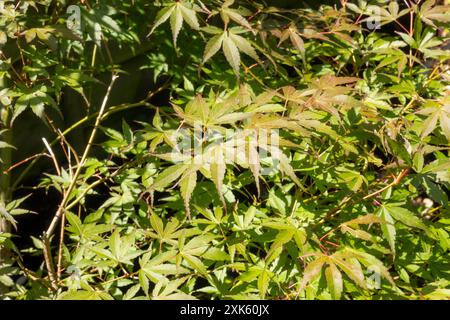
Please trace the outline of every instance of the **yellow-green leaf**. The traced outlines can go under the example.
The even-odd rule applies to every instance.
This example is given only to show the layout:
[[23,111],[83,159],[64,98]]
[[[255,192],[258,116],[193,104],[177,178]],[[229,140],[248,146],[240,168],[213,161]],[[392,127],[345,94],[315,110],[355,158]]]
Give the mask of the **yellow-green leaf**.
[[178,36],[183,24],[183,16],[181,10],[181,6],[178,2],[175,7],[175,11],[171,14],[170,19],[171,28],[173,37],[173,41],[175,47],[176,45]]
[[180,186],[181,194],[183,198],[186,210],[187,215],[190,221],[190,206],[189,201],[190,203],[191,196],[195,188],[197,180],[197,170],[188,170],[188,172],[181,178],[180,182]]
[[343,284],[342,275],[340,271],[338,269],[335,264],[331,263],[330,263],[328,267],[326,268],[325,272],[328,288],[329,289],[333,299],[339,300],[341,296],[343,289]]
[[154,181],[151,187],[150,188],[151,190],[162,189],[166,187],[171,183],[177,179],[179,177],[188,169],[189,165],[185,164],[176,164],[166,169],[157,176]]
[[224,35],[223,33],[215,36],[210,39],[206,45],[203,57],[203,64],[207,61],[218,52],[222,45]]
[[223,40],[223,50],[225,57],[237,76],[239,76],[240,62],[240,56],[238,48],[234,42],[230,37],[231,36],[225,36]]

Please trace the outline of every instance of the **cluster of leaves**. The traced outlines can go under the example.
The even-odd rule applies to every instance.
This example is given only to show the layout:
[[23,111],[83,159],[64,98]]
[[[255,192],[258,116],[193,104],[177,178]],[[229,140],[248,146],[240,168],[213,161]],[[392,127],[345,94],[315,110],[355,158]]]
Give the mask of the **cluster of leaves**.
[[[446,48],[450,7],[429,0],[419,4],[413,1],[342,1],[341,5],[288,9],[247,1],[179,1],[134,2],[136,13],[151,9],[155,17],[145,36],[161,45],[151,51],[141,69],[152,69],[154,81],[169,81],[170,100],[156,107],[151,121],[122,122],[121,128],[100,127],[106,137],[100,145],[110,156],[88,158],[75,176],[72,165],[47,174],[39,186],[58,190],[67,200],[63,209],[63,232],[59,247],[49,248],[47,242],[33,237],[32,254],[45,255],[47,266],[33,272],[24,266],[8,232],[0,234],[0,241],[18,256],[20,267],[0,278],[1,283],[16,289],[8,295],[20,298],[107,299],[438,299],[450,297],[449,249],[450,216],[447,192],[450,188],[449,138],[450,130],[449,52]],[[50,24],[32,28],[14,16],[0,32],[0,40],[25,36],[24,58],[37,63],[16,72],[10,59],[3,60],[6,78],[14,79],[16,85],[0,90],[1,104],[11,109],[10,123],[27,108],[48,121],[44,106],[57,108],[60,92],[52,92],[70,85],[91,105],[85,93],[86,82],[95,81],[95,71],[122,67],[95,62],[95,51],[88,61],[82,51],[92,42],[114,60],[113,44],[119,47],[138,42],[139,21],[132,22],[120,15],[133,9],[125,4],[101,9],[84,8],[88,23],[86,34],[72,34],[56,47],[54,41],[70,33]],[[0,213],[11,221],[15,215],[25,213],[17,200],[4,205]],[[56,67],[61,54],[71,62],[84,61],[79,70]],[[19,271],[28,276],[26,285],[16,285],[12,280]],[[57,274],[47,265],[50,258],[58,265]],[[24,28],[21,32],[11,32],[13,22]],[[255,132],[270,132],[268,139],[261,139]],[[38,51],[31,43],[37,39],[43,43]],[[215,140],[215,133],[228,138]],[[7,141],[0,148],[11,148]]]

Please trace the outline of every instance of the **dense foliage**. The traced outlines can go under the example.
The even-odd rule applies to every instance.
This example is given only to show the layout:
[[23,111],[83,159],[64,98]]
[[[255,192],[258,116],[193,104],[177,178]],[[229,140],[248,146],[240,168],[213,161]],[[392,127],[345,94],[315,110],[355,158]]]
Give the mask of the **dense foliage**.
[[208,0],[114,1],[12,1],[0,1],[0,298],[24,299],[448,299],[450,295],[450,213],[447,193],[450,188],[450,77],[448,40],[450,5],[435,0],[287,1]]

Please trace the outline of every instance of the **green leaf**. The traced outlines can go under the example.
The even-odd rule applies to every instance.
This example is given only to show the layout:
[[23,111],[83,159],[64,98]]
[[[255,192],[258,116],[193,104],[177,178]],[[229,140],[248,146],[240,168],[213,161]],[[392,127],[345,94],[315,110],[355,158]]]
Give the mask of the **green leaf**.
[[224,156],[222,148],[218,147],[214,151],[211,160],[210,168],[211,178],[215,185],[220,198],[225,208],[226,206],[225,200],[224,198],[222,188],[223,190],[223,183],[225,175],[226,169],[226,165],[224,161]]
[[127,291],[124,295],[123,298],[123,300],[130,300],[134,298],[140,289],[140,284],[136,284],[129,289]]
[[244,38],[243,37],[233,33],[229,32],[229,36],[234,43],[240,51],[246,54],[255,60],[259,62],[260,62],[258,55],[255,50],[249,42]]
[[200,259],[192,255],[186,254],[182,254],[183,257],[190,266],[204,276],[207,277],[208,275],[206,266],[204,265]]
[[379,209],[378,214],[380,217],[386,221],[386,223],[381,225],[381,228],[384,236],[387,240],[390,246],[392,252],[395,256],[395,250],[396,230],[394,224],[393,218],[391,216],[389,211],[388,211],[384,206]]
[[6,209],[2,203],[0,201],[0,217],[3,219],[5,219],[10,223],[17,229],[17,222],[14,218]]
[[199,30],[200,28],[200,26],[198,20],[196,16],[196,12],[193,10],[187,7],[183,4],[181,5],[180,6],[181,12],[184,20],[191,28],[195,30]]
[[265,297],[269,286],[269,280],[270,280],[268,271],[264,270],[259,274],[257,284],[260,296],[263,298]]
[[223,250],[218,248],[212,247],[202,254],[202,258],[210,260],[219,261],[228,261],[230,260],[230,256]]
[[149,34],[149,35],[152,34],[157,27],[162,24],[169,19],[176,6],[174,5],[172,6],[170,6],[166,7],[159,11],[157,15],[153,26]]
[[239,76],[240,62],[240,56],[238,48],[232,39],[231,39],[229,35],[228,35],[224,37],[223,42],[223,51],[226,58],[228,62],[237,76]]
[[102,300],[102,299],[98,293],[94,291],[80,290],[76,291],[71,291],[63,293],[59,296],[58,295],[58,300]]
[[325,274],[327,282],[328,288],[330,291],[333,299],[339,300],[341,296],[343,289],[343,284],[342,275],[341,273],[335,265],[336,264],[330,263],[326,269],[325,270]]
[[410,211],[404,208],[396,206],[390,205],[385,205],[384,207],[394,219],[410,227],[421,229],[425,231],[429,231],[426,225],[416,216]]
[[0,148],[9,148],[16,149],[15,147],[8,143],[3,141],[0,141]]
[[69,223],[73,228],[71,231],[80,236],[83,234],[83,225],[81,219],[77,216],[71,212],[66,212],[66,216],[67,220]]
[[175,47],[176,47],[177,39],[183,23],[183,16],[181,10],[181,4],[177,3],[174,11],[171,15],[170,19],[170,23],[173,37],[173,42]]
[[216,35],[210,39],[206,45],[203,57],[203,63],[207,62],[207,61],[219,51],[222,45],[223,40],[225,35],[224,33]]
[[180,186],[181,194],[183,198],[186,211],[189,220],[191,219],[190,212],[190,201],[191,197],[196,185],[197,181],[197,170],[188,170],[181,179],[180,182]]
[[150,222],[152,227],[156,232],[158,235],[163,236],[164,232],[164,225],[162,220],[154,213],[150,215]]
[[164,189],[166,187],[181,176],[189,167],[189,165],[185,164],[176,164],[166,169],[157,176],[154,181],[150,188],[152,190]]

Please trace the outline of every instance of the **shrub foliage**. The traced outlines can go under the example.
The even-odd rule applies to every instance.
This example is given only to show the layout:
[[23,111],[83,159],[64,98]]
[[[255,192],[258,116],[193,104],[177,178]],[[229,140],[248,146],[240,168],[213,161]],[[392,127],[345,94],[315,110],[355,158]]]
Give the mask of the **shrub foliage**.
[[[205,0],[115,1],[0,1],[0,298],[29,299],[442,299],[450,297],[450,221],[448,195],[450,179],[449,142],[450,136],[449,5],[436,0],[416,1],[306,1],[293,5],[288,1]],[[28,221],[37,222],[30,232],[20,227]]]

